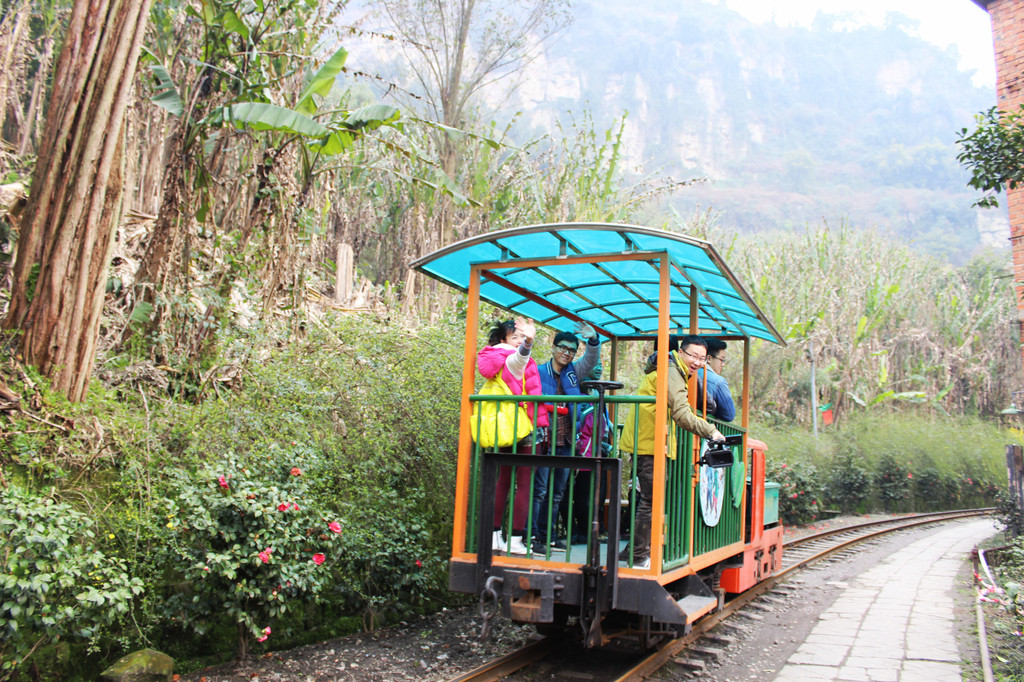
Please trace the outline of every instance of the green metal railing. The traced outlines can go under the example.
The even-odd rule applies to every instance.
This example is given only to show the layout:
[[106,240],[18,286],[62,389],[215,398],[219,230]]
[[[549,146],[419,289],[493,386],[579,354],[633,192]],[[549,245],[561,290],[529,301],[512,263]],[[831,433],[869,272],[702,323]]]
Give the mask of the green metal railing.
[[[742,539],[742,502],[743,490],[742,485],[734,496],[732,481],[734,474],[746,480],[743,470],[743,453],[740,446],[733,447],[734,463],[731,467],[720,469],[723,475],[722,488],[718,493],[721,497],[721,513],[714,526],[706,525],[700,504],[700,496],[704,492],[698,483],[698,498],[695,507],[694,552],[696,556],[730,545]],[[715,425],[724,436],[741,434],[744,430],[715,420]]]
[[[666,460],[664,526],[665,548],[662,569],[667,570],[686,564],[689,560],[690,538],[693,534],[694,555],[699,555],[732,544],[741,539],[741,508],[733,505],[731,480],[732,468],[726,468],[721,515],[717,524],[708,527],[701,514],[699,500],[692,500],[694,465],[692,453],[694,435],[672,424],[676,456]],[[653,404],[656,400],[651,396],[606,395],[605,401],[610,413],[614,414],[611,457],[630,460],[623,463],[625,513],[622,528],[627,547],[632,547],[637,499],[636,478],[636,458],[630,453],[620,453],[619,444],[621,433],[628,411],[642,404]],[[470,475],[465,542],[468,552],[476,552],[480,503],[479,496],[482,447],[474,442]],[[473,395],[470,402],[495,401],[514,401],[524,403],[597,403],[594,396],[517,396]],[[532,445],[530,451],[538,456],[537,465],[531,468],[527,527],[532,528],[534,523],[532,504],[536,468],[544,466],[544,453],[537,453],[536,445]],[[569,526],[563,530],[568,535],[572,534],[571,522],[575,500],[575,476],[570,476],[565,496],[567,501]],[[514,491],[509,492],[503,526],[506,538],[511,537]],[[550,494],[547,501],[548,538],[555,537],[557,510],[553,509]],[[564,561],[585,563],[587,553],[576,550],[574,557],[571,542]],[[725,436],[742,433],[741,428],[715,421],[715,425]],[[550,432],[556,433],[559,418],[568,418],[551,412]],[[593,518],[593,501],[596,496],[590,494],[587,518]],[[572,419],[570,442],[575,443],[577,426]],[[734,452],[739,467],[742,462],[742,451],[737,447]],[[516,479],[514,470],[510,479],[512,486]],[[591,478],[591,492],[597,483]],[[634,433],[634,443],[637,439],[638,424]],[[550,545],[545,556],[551,558]],[[611,496],[621,491],[607,491]],[[653,510],[651,515],[657,515],[660,510]]]

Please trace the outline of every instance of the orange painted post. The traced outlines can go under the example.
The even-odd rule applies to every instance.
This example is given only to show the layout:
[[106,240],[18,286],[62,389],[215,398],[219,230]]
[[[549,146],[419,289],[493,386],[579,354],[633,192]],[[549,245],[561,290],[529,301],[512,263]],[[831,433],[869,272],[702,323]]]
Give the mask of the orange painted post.
[[[745,472],[752,475],[752,457],[748,452],[749,401],[751,337],[745,337],[743,341],[743,369],[741,394],[742,406],[742,412],[741,425],[743,429],[742,449]],[[747,507],[746,482],[742,492],[740,523],[741,538],[746,537],[745,523],[747,516]],[[751,475],[751,482],[758,480]],[[751,528],[759,528],[756,524]]]
[[667,408],[668,362],[668,328],[670,316],[670,297],[669,260],[667,254],[660,257],[659,269],[658,342],[655,414],[654,434],[653,471],[654,481],[652,498],[650,559],[652,571],[660,571],[663,557],[664,515],[665,504],[664,483],[666,479],[667,431],[668,412]]
[[479,307],[480,267],[472,266],[468,292],[464,354],[464,363],[461,398],[455,507],[453,526],[453,555],[466,552],[466,520],[468,515],[467,502],[471,473],[473,444],[470,434],[471,405],[469,397],[473,392],[475,383],[476,353]]

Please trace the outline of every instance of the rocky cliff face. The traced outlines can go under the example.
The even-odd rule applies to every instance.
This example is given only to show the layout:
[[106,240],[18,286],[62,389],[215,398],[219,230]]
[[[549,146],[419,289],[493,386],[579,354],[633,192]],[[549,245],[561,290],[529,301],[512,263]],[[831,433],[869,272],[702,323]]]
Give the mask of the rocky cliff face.
[[594,0],[579,7],[577,19],[524,74],[522,87],[506,105],[523,112],[535,128],[550,130],[552,120],[589,106],[597,127],[607,127],[625,111],[630,162],[680,177],[706,176],[712,184],[682,192],[677,204],[684,209],[711,205],[721,211],[720,222],[737,230],[795,228],[825,220],[890,231],[939,255],[963,261],[980,241],[999,244],[1000,214],[978,214],[970,205],[976,197],[966,187],[966,175],[956,162],[955,133],[973,124],[973,115],[994,103],[994,93],[971,84],[971,74],[957,70],[956,55],[910,36],[895,18],[888,27],[854,29],[822,20],[816,30],[751,24],[726,8],[695,0],[676,2],[651,0],[634,13],[608,0]]
[[719,212],[719,223],[738,230],[795,229],[824,220],[880,229],[956,262],[968,258],[985,235],[990,242],[1000,218],[985,215],[983,231],[971,205],[976,196],[966,188],[967,174],[956,164],[956,132],[973,124],[973,115],[994,104],[994,92],[972,85],[970,73],[958,71],[955,54],[911,37],[898,17],[886,27],[855,28],[822,16],[813,30],[751,24],[731,10],[700,0],[647,0],[638,8],[606,0],[577,2],[574,22],[547,44],[546,51],[517,76],[518,88],[511,95],[500,87],[488,91],[489,115],[504,121],[519,113],[517,132],[523,142],[558,130],[556,124],[589,112],[598,131],[609,130],[626,111],[626,167],[680,178],[707,177],[711,184],[685,189],[675,201],[680,212],[711,206]]

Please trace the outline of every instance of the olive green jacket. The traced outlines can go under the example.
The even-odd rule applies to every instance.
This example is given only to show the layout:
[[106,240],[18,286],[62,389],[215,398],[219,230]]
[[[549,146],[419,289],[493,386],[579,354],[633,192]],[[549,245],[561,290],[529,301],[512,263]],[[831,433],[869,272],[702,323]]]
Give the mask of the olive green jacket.
[[[667,403],[670,419],[682,428],[708,440],[715,431],[714,426],[694,413],[689,404],[687,384],[689,377],[689,370],[673,350],[669,356],[669,367]],[[653,455],[654,451],[655,403],[646,403],[634,406],[626,420],[619,444],[620,451],[629,452],[641,455]],[[647,396],[655,396],[657,375],[654,363],[649,363],[637,394]],[[669,456],[674,458],[675,447],[670,433]]]

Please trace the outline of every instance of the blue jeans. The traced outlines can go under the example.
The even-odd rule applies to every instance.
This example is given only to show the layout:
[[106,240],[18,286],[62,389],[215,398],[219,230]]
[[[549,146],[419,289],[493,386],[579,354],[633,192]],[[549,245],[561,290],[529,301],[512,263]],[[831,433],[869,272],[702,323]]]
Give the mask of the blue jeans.
[[[542,542],[547,542],[549,538],[548,530],[554,525],[553,520],[548,518],[549,479],[550,485],[551,508],[556,519],[563,498],[566,492],[570,470],[565,468],[537,467],[534,476],[533,512],[534,538]],[[560,445],[555,447],[555,456],[572,456],[573,448],[569,445]],[[555,539],[552,532],[551,540]]]

